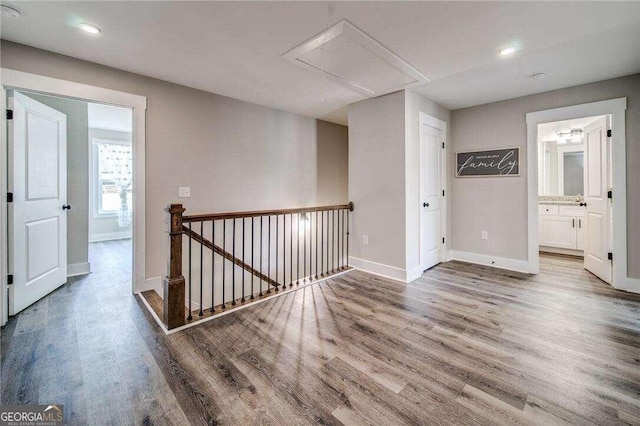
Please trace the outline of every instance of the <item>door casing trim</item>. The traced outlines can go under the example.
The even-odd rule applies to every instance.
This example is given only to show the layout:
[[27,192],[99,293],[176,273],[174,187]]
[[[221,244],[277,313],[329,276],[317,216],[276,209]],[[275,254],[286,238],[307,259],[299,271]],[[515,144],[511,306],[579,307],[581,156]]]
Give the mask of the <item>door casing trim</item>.
[[[0,68],[0,81],[2,88],[2,95],[0,101],[1,109],[6,111],[7,90],[17,90],[23,92],[58,96],[71,99],[101,103],[129,108],[133,111],[134,189],[133,206],[133,268],[132,291],[137,294],[137,286],[145,282],[145,139],[147,98],[143,96],[24,72],[4,68]],[[6,170],[7,164],[7,120],[0,120],[0,162],[3,171],[0,175],[0,211],[0,325],[4,325],[8,319],[7,286],[7,204],[6,200],[7,184]]]
[[[444,143],[444,148],[440,150],[440,174],[439,178],[440,182],[441,190],[445,190],[445,194],[449,192],[448,177],[447,170],[448,160],[447,127],[446,122],[421,111],[420,110],[418,123],[419,127],[418,131],[419,139],[420,171],[420,182],[419,184],[420,198],[422,197],[423,181],[426,164],[424,158],[425,153],[422,135],[422,126],[427,126],[435,129],[441,132],[441,136]],[[444,238],[446,242],[441,245],[440,256],[440,262],[448,261],[450,257],[447,247],[447,227],[448,197],[440,195],[440,228],[441,234],[440,238]],[[424,242],[422,240],[422,234],[423,210],[420,208],[419,227],[420,238],[419,257],[419,262],[422,273],[426,266],[422,261],[422,254]]]
[[532,112],[526,114],[527,132],[527,156],[528,224],[528,273],[539,274],[538,219],[538,151],[537,147],[538,129],[538,124],[599,115],[611,115],[612,120],[612,155],[613,177],[612,186],[614,190],[612,239],[613,243],[613,265],[612,284],[614,288],[631,292],[640,293],[640,279],[628,276],[627,227],[626,141],[626,120],[627,97],[613,99]]

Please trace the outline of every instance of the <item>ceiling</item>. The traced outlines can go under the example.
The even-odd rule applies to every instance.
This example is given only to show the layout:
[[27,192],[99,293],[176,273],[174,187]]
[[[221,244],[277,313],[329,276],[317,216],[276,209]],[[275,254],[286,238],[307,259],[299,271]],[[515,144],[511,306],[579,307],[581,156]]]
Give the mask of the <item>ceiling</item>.
[[[315,118],[346,124],[347,104],[363,99],[365,95],[313,71],[296,66],[281,57],[284,53],[342,19],[347,19],[432,80],[413,89],[451,110],[640,72],[640,2],[243,2],[92,2],[8,1],[24,14],[20,19],[2,18],[1,37],[5,39],[129,71]],[[97,36],[80,32],[78,25],[84,22],[94,23],[104,31]],[[508,45],[517,45],[522,49],[509,57],[499,57],[497,50]],[[532,79],[529,74],[547,72],[546,78]]]
[[558,133],[564,133],[577,128],[582,129],[589,124],[592,123],[603,116],[595,116],[591,117],[587,117],[576,119],[539,124],[538,127],[538,142],[545,142],[556,141]]
[[125,108],[93,103],[88,103],[88,124],[90,128],[108,130],[131,133],[133,128],[132,113],[130,109]]

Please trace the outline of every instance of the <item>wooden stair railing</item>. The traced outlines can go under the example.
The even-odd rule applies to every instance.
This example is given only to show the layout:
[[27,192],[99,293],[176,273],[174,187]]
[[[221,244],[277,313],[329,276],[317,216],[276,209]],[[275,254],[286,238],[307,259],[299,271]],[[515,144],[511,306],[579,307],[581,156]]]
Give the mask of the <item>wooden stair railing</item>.
[[227,260],[242,268],[253,275],[265,281],[271,285],[276,287],[279,285],[276,281],[256,270],[241,260],[235,257],[230,253],[221,248],[194,231],[190,230],[187,226],[183,225],[183,233],[197,242],[202,244],[207,248],[214,251],[218,255],[222,256]]
[[[185,210],[181,204],[171,204],[165,209],[169,215],[169,243],[170,251],[167,275],[164,280],[162,320],[168,329],[178,328],[197,317],[211,316],[278,293],[294,286],[325,278],[348,269],[349,223],[349,214],[354,208],[353,203],[342,205],[211,214],[183,215]],[[182,258],[184,238],[186,237],[187,249],[186,258]],[[187,273],[187,279],[182,274],[184,261]],[[210,259],[210,264],[205,272],[205,261]],[[192,311],[192,303],[197,303],[198,309]],[[247,273],[250,280],[248,287],[245,282]],[[200,265],[193,267],[193,257]],[[193,230],[193,224],[199,224],[199,229]],[[210,255],[205,256],[204,247]],[[235,273],[239,269],[239,280]],[[266,291],[262,291],[266,282]]]

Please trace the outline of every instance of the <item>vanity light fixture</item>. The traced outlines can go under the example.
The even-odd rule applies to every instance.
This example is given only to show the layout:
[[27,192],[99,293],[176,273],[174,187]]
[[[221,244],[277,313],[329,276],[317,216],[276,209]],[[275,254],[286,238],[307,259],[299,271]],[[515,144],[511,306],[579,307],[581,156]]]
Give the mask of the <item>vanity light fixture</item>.
[[583,139],[583,135],[584,131],[578,127],[567,132],[558,132],[556,142],[561,145],[569,143],[578,144],[582,143]]

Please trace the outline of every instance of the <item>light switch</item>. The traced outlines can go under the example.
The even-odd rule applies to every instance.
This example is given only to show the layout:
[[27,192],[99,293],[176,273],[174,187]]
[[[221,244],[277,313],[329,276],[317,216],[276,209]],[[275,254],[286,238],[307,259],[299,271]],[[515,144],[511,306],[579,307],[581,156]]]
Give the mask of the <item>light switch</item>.
[[488,240],[488,232],[486,231],[481,231],[481,239],[484,240]]
[[190,196],[190,187],[179,187],[178,190],[178,197],[181,198],[189,198]]
[[363,245],[367,245],[369,244],[369,240],[368,235],[363,235]]

